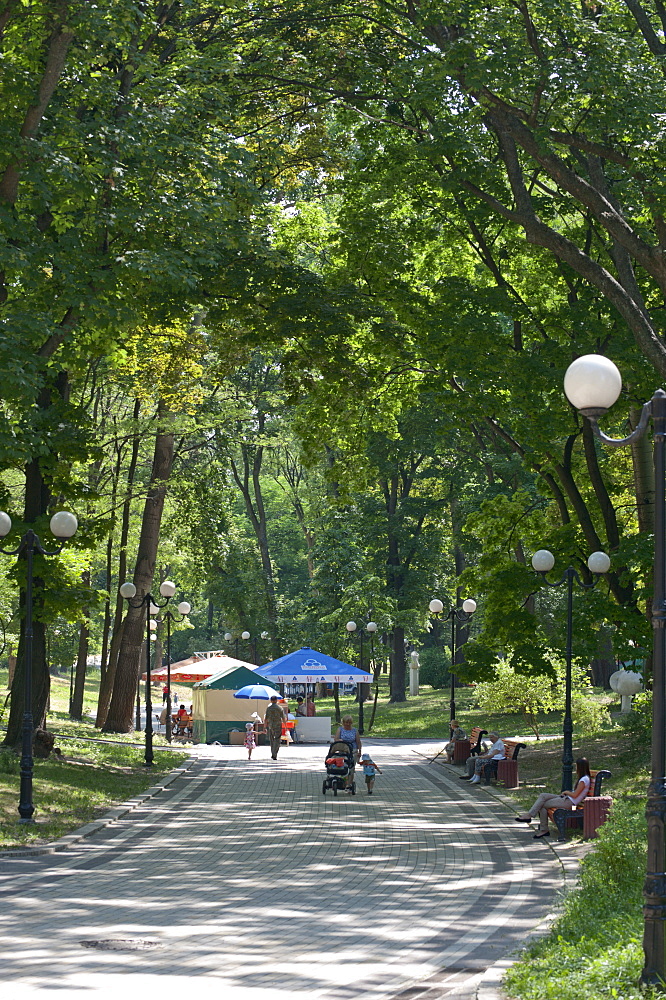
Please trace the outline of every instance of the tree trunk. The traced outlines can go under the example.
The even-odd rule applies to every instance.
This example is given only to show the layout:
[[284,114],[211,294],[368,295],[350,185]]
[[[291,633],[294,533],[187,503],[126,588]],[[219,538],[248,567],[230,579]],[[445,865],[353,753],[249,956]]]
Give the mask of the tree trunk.
[[[118,591],[116,598],[113,632],[110,645],[108,665],[100,681],[97,714],[95,724],[99,729],[105,724],[111,699],[115,678],[124,625],[123,612],[123,599]],[[131,509],[131,502],[141,437],[136,424],[139,418],[141,403],[137,398],[134,405],[133,416],[135,427],[130,462],[128,468],[119,545],[118,578],[121,583],[125,580],[127,572],[127,547]]]
[[405,647],[404,643],[405,637],[404,629],[400,626],[395,626],[393,630],[393,649],[392,666],[390,682],[390,703],[406,702],[406,668]]
[[[90,631],[89,626],[89,620],[85,610],[86,618],[81,624],[79,634],[79,639],[71,713],[72,719],[81,720],[83,715],[83,706]],[[90,585],[90,571],[85,571],[82,575],[82,581],[86,587]]]
[[[263,446],[242,443],[241,448],[243,462],[242,475],[238,470],[235,461],[231,460],[231,467],[234,478],[243,498],[247,515],[256,537],[262,566],[267,618],[272,646],[272,656],[275,660],[280,654],[276,590],[272,562],[270,554],[267,529],[267,521],[260,478],[263,456]],[[262,434],[264,430],[265,414],[258,414],[258,433]]]
[[140,604],[150,592],[155,570],[161,522],[167,486],[173,463],[174,439],[173,433],[164,429],[167,413],[164,403],[160,402],[158,410],[160,428],[156,437],[151,483],[143,513],[141,532],[133,581],[136,588],[136,596],[129,605],[125,620],[117,663],[115,680],[107,718],[102,728],[104,732],[128,732],[132,729],[134,700],[141,668],[140,661],[146,623],[145,604]]
[[[47,663],[45,625],[43,617],[43,596],[44,582],[39,570],[46,558],[36,554],[34,564],[33,598],[32,687],[32,711],[34,728],[44,728],[50,690],[50,677]],[[20,745],[24,710],[25,656],[25,619],[26,601],[24,573],[20,567],[21,585],[19,600],[21,623],[16,669],[12,684],[12,696],[5,745],[16,746]],[[47,513],[51,499],[51,493],[43,475],[41,459],[36,457],[25,467],[24,527],[32,526]],[[68,374],[62,371],[40,391],[37,404],[43,419],[48,421],[47,412],[51,408],[53,396],[66,401],[69,394]],[[46,460],[53,462],[56,456],[51,452]]]
[[614,659],[611,633],[609,629],[603,626],[597,632],[597,656],[589,663],[593,686],[609,689],[609,678],[616,669],[616,664]]
[[[651,534],[654,530],[654,496],[655,490],[651,440],[647,434],[643,434],[640,439],[632,443],[631,448],[633,466],[638,525],[641,533]],[[641,408],[634,406],[630,412],[630,424],[633,430],[640,420]]]

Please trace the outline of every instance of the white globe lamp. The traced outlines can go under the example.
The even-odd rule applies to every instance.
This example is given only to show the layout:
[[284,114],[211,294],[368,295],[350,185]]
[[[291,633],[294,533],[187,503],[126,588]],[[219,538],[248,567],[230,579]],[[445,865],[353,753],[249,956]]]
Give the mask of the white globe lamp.
[[579,358],[570,365],[565,374],[564,383],[564,391],[572,405],[586,416],[595,417],[602,415],[618,400],[622,387],[622,379],[617,366],[609,359],[601,355],[589,354]]

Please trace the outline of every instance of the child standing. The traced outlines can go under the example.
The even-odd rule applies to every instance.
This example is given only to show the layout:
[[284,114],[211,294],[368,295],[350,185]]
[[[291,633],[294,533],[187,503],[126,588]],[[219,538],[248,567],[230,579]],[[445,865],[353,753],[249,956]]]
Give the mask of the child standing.
[[361,764],[363,768],[368,794],[372,795],[373,791],[375,776],[376,773],[382,774],[381,769],[374,763],[369,754],[366,753],[361,756]]
[[251,759],[253,749],[256,747],[256,742],[254,728],[254,724],[249,721],[246,725],[246,732],[244,744],[248,751],[248,760]]

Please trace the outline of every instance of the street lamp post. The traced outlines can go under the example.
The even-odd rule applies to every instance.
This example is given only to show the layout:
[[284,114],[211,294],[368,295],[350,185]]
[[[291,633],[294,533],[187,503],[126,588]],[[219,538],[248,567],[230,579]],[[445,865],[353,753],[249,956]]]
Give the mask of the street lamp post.
[[[567,616],[565,662],[566,666],[565,679],[565,706],[563,726],[562,784],[561,791],[572,791],[573,757],[573,729],[571,699],[572,677],[573,613],[573,586],[575,580],[582,589],[590,589],[596,585],[596,580],[586,584],[580,577],[574,567],[569,566],[557,583],[551,583],[545,576],[553,568],[555,561],[553,554],[549,550],[539,549],[533,556],[531,561],[534,569],[543,579],[548,587],[557,588],[566,584],[567,588]],[[590,571],[598,577],[607,573],[610,567],[610,559],[606,553],[600,551],[590,554],[587,564]]]
[[[52,556],[61,553],[65,541],[76,533],[78,525],[75,515],[69,512],[62,511],[53,515],[50,521],[50,529],[53,535],[62,542],[54,551],[45,549],[36,533],[31,528],[23,535],[17,547],[11,550],[0,548],[0,552],[9,555],[15,555],[26,558],[26,596],[24,652],[24,706],[22,730],[22,752],[20,770],[19,822],[27,824],[33,822],[34,805],[32,799],[34,762],[32,752],[33,728],[32,691],[33,617],[33,559],[35,553],[45,556]],[[11,519],[7,513],[0,511],[0,538],[4,538],[11,529]]]
[[177,623],[183,622],[191,610],[191,606],[188,602],[185,601],[178,603],[177,610],[180,617],[176,616],[169,608],[161,617],[166,622],[167,630],[167,641],[166,645],[167,657],[167,690],[165,735],[168,742],[172,743],[172,720],[171,715],[172,711],[171,688],[171,626],[172,622]]
[[[365,698],[364,685],[359,682],[357,688],[359,703],[359,711],[358,715],[359,723],[359,734],[364,735],[364,702]],[[371,620],[365,627],[365,631],[369,633],[371,644],[371,654],[374,650],[373,640],[377,629],[377,624]],[[359,668],[363,670],[363,641],[364,633],[361,629],[358,633],[360,641],[359,664]],[[346,625],[350,640],[357,629],[357,624],[353,621],[348,621]]]
[[[461,608],[453,604],[442,621],[451,620],[451,641],[450,645],[451,651],[450,692],[450,720],[456,719],[455,693],[455,684],[456,680],[454,670],[457,647],[456,639],[457,625],[469,623],[477,607],[476,602],[472,599],[466,599],[463,603]],[[433,599],[429,604],[429,611],[438,619],[444,608],[443,603],[438,599]]]
[[620,371],[608,358],[594,354],[580,357],[569,366],[565,375],[564,388],[567,398],[590,422],[594,433],[603,443],[616,447],[629,445],[643,436],[652,417],[654,440],[653,451],[655,502],[652,623],[653,631],[653,686],[651,774],[646,806],[648,850],[647,871],[644,886],[644,934],[643,943],[645,962],[641,976],[642,982],[663,989],[666,978],[665,936],[666,932],[666,864],[665,841],[666,817],[666,462],[666,391],[657,389],[651,399],[644,404],[638,425],[630,435],[622,439],[613,439],[604,434],[596,422],[618,399],[622,386]]
[[136,592],[136,587],[133,582],[127,581],[119,588],[121,596],[128,601],[129,607],[138,608],[145,606],[146,610],[146,675],[145,708],[146,715],[145,730],[145,747],[144,766],[152,767],[154,761],[153,748],[152,705],[151,680],[151,661],[150,646],[152,626],[151,616],[156,615],[167,605],[175,593],[176,587],[172,581],[164,581],[160,586],[160,595],[166,599],[160,604],[156,603],[150,592],[133,602]]
[[[248,642],[248,644],[251,637],[251,636],[250,632],[246,630],[241,633],[241,638],[244,642]],[[250,651],[251,653],[251,648]],[[256,655],[255,658],[256,660]]]

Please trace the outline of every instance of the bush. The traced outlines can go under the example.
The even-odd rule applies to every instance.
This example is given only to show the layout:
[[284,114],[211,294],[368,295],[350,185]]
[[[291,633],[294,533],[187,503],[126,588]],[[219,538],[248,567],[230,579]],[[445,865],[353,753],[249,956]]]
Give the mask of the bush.
[[646,862],[646,823],[642,805],[634,802],[618,802],[613,808],[609,821],[601,828],[593,849],[581,862],[578,888],[567,895],[562,914],[548,935],[530,947],[525,955],[506,975],[511,996],[524,1000],[636,1000],[658,995],[652,991],[639,989],[638,982],[643,958],[641,947],[642,922],[640,909]]
[[552,711],[557,705],[557,697],[553,679],[544,675],[529,676],[515,673],[513,668],[503,661],[497,664],[494,681],[479,683],[476,688],[476,695],[479,706],[482,710],[489,713],[504,712],[508,714],[523,714],[537,737],[539,738],[538,713]]
[[421,684],[428,685],[435,689],[441,689],[447,687],[450,683],[449,665],[450,661],[449,655],[441,649],[427,648],[421,650],[419,654],[420,660],[419,680]]
[[591,733],[597,732],[605,726],[610,724],[610,716],[607,707],[582,693],[573,693],[572,698],[572,721],[579,731],[583,729]]
[[652,728],[652,691],[643,691],[634,696],[632,703],[632,711],[621,717],[620,724],[626,733],[626,751],[622,756],[622,760],[642,761],[648,759],[650,752]]
[[0,750],[0,773],[5,774],[14,775],[20,773],[20,761],[18,756],[12,751],[8,749]]

